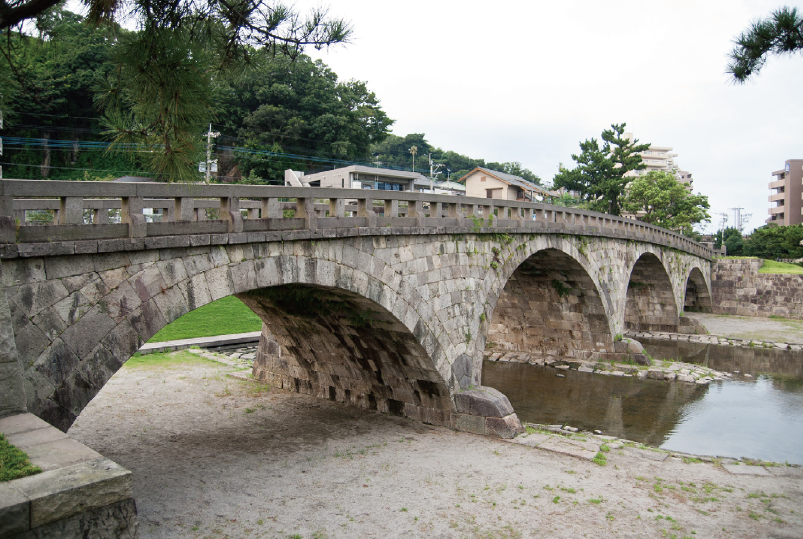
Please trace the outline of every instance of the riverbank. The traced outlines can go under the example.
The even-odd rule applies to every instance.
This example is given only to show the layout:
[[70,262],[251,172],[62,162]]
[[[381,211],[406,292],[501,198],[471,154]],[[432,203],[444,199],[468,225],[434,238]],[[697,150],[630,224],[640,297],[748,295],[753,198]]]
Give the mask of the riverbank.
[[[742,463],[734,473],[718,463],[700,461],[610,442],[604,466],[559,452],[457,432],[230,378],[228,374],[242,368],[208,361],[185,351],[173,355],[137,357],[124,366],[89,404],[69,432],[72,436],[132,471],[142,538],[181,537],[524,537],[533,535],[556,537],[752,537],[761,536],[796,537],[803,534],[801,477],[778,475],[775,467],[759,467],[764,475],[743,475],[740,470],[756,471]],[[569,432],[558,441],[576,439],[577,434]]]

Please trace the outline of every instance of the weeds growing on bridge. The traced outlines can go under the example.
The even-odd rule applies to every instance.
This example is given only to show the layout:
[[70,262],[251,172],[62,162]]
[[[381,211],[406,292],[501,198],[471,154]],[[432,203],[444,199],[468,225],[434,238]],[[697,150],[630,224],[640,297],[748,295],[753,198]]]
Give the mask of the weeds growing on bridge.
[[0,434],[0,482],[9,481],[15,479],[37,474],[42,472],[41,468],[31,464],[28,455],[8,442],[3,434]]

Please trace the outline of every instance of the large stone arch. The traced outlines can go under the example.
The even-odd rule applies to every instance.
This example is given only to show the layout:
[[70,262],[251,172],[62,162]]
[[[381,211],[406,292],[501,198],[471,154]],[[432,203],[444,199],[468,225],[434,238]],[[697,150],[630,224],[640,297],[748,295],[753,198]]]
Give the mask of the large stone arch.
[[[401,380],[396,391],[386,390],[363,399],[355,397],[343,400],[372,403],[398,413],[400,406],[388,399],[404,403],[403,413],[441,423],[448,420],[451,407],[450,389],[454,376],[452,364],[438,339],[444,333],[437,317],[422,319],[418,295],[411,290],[409,281],[380,261],[358,256],[340,256],[338,262],[313,257],[314,241],[311,245],[253,244],[205,247],[185,250],[143,251],[127,254],[74,256],[48,260],[52,272],[39,260],[42,267],[34,270],[47,278],[11,289],[9,301],[28,409],[65,432],[82,410],[126,360],[164,326],[188,312],[222,297],[237,295],[256,306],[251,292],[285,286],[309,286],[340,294],[343,304],[369,306],[364,312],[377,313],[374,343],[398,342],[405,352],[391,358],[385,349],[382,368],[389,381]],[[37,261],[19,261],[11,273],[19,273]],[[348,389],[353,397],[365,386],[365,379]],[[330,318],[322,322],[333,328],[336,320]],[[413,363],[399,371],[397,363]],[[264,309],[270,306],[264,301],[258,304]]]
[[712,305],[710,285],[700,268],[695,266],[689,272],[685,287],[683,310],[686,312],[697,312],[708,313],[712,312]]
[[608,318],[598,287],[586,269],[574,258],[561,249],[547,248],[538,251],[523,261],[508,278],[504,288],[500,294],[488,330],[488,341],[494,342],[494,349],[520,351],[539,357],[586,359],[598,354],[613,351],[613,341]]
[[630,270],[626,290],[624,310],[624,327],[629,330],[644,331],[665,331],[676,332],[678,328],[678,298],[677,287],[673,285],[670,272],[666,266],[661,253],[643,252],[637,259]]
[[236,295],[263,319],[262,335],[254,367],[254,377],[291,390],[396,415],[404,416],[435,424],[448,424],[452,409],[451,391],[432,363],[421,343],[411,331],[389,311],[377,303],[358,294],[331,287],[287,284],[274,287],[259,289]]

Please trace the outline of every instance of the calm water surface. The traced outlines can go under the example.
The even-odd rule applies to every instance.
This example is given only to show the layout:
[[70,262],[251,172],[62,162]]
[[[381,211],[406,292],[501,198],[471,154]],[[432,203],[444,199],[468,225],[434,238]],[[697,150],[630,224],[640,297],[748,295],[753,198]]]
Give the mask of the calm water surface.
[[567,424],[589,430],[598,429],[608,434],[668,449],[698,454],[758,458],[764,460],[803,464],[803,352],[725,347],[698,344],[644,340],[643,345],[654,358],[676,359],[707,366],[716,370],[751,374],[754,378],[743,381],[729,381],[703,386],[604,376],[573,371],[561,371],[567,378],[557,378],[555,369],[514,363],[484,362],[483,385],[494,387],[507,395],[522,421],[551,424]]

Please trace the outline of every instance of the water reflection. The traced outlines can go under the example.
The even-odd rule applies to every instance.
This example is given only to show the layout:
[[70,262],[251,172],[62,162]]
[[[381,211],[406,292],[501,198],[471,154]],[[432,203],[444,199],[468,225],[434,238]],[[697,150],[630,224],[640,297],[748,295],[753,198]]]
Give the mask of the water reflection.
[[677,359],[706,366],[720,371],[748,373],[755,377],[744,381],[730,381],[703,386],[604,376],[564,370],[565,378],[558,378],[554,369],[515,363],[484,362],[483,385],[495,387],[507,395],[522,421],[552,424],[568,424],[589,430],[598,429],[608,434],[674,450],[700,454],[755,458],[803,464],[803,353],[772,349],[728,347],[669,341],[643,341],[648,352],[656,358]]

